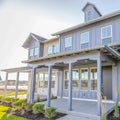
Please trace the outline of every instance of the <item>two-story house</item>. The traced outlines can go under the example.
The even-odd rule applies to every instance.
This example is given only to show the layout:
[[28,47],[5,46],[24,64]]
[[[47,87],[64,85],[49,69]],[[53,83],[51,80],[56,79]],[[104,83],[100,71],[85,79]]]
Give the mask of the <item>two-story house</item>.
[[120,88],[120,61],[119,63],[120,57],[119,53],[120,49],[120,11],[115,12],[107,15],[102,15],[99,11],[96,6],[88,2],[83,9],[84,15],[84,23],[75,26],[55,33],[52,35],[57,37],[49,40],[40,36],[31,33],[25,42],[24,41],[23,47],[28,50],[28,60],[22,61],[23,63],[27,63],[29,67],[32,67],[31,79],[29,82],[29,90],[28,101],[32,103],[34,100],[35,93],[41,95],[46,95],[47,99],[48,107],[50,107],[51,103],[51,94],[60,98],[68,98],[68,110],[72,111],[72,99],[76,99],[97,100],[98,108],[98,115],[101,115],[101,96],[106,96],[107,100],[111,100],[115,101],[117,98],[120,102],[120,92],[118,91],[115,92],[115,89]]

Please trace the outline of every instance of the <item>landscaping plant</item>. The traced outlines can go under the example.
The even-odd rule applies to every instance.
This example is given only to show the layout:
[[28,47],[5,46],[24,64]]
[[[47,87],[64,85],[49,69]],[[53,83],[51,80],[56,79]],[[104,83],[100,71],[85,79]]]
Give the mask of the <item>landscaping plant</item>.
[[27,112],[33,111],[32,110],[32,108],[34,104],[31,103],[27,103],[24,107]]
[[119,116],[119,109],[118,102],[116,102],[115,105],[114,112],[114,116],[115,118],[119,118],[120,114]]
[[45,117],[48,118],[52,118],[56,117],[57,113],[56,114],[56,109],[54,108],[46,108],[45,113]]
[[44,114],[44,104],[34,104],[32,108],[34,114],[40,114],[40,113]]
[[41,102],[41,100],[38,96],[36,100],[35,99],[36,104],[37,102]]

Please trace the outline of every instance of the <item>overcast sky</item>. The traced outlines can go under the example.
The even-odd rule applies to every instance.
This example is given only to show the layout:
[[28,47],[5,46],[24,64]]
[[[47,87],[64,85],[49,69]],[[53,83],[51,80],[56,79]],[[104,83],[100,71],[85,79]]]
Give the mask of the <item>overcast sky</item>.
[[[81,10],[87,2],[91,2],[94,3],[103,15],[116,11],[120,9],[120,0],[69,0],[0,0],[0,69],[1,69],[20,66],[26,66],[20,62],[27,59],[27,50],[21,47],[24,41],[25,41],[29,34],[31,32],[47,38],[51,38],[50,34],[56,32],[65,28],[70,27],[83,22],[84,18],[82,10]],[[3,79],[4,79],[4,74],[0,73]]]

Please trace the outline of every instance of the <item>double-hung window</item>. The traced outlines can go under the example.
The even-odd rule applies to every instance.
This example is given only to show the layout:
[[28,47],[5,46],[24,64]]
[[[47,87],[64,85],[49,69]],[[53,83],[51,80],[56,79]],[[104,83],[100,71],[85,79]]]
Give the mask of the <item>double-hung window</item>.
[[29,52],[29,56],[32,57],[34,56],[34,49],[32,48],[30,48]]
[[82,49],[87,48],[88,48],[89,44],[89,32],[83,32],[85,33],[81,33],[81,40],[80,44],[81,42],[81,47]]
[[81,71],[81,90],[88,90],[88,68],[82,68]]
[[65,50],[66,52],[72,50],[72,37],[66,37],[65,40]]
[[69,77],[69,73],[70,72],[66,71],[64,73],[64,89],[68,89],[68,83]]
[[103,45],[110,44],[112,41],[112,25],[110,25],[108,26],[102,27],[101,30],[101,37],[102,43]]
[[79,70],[73,70],[73,82],[72,87],[73,85],[73,90],[75,90],[79,89]]
[[42,80],[44,79],[43,75],[44,77],[43,73],[39,73],[39,88],[43,88],[44,86],[44,81]]
[[97,68],[91,68],[90,71],[90,76],[91,86],[91,90],[97,90]]
[[39,52],[39,48],[37,46],[34,50],[34,56],[38,56]]
[[57,44],[53,46],[53,52],[54,54],[59,53],[59,44]]
[[48,49],[48,55],[54,54],[53,53],[53,46],[49,46]]

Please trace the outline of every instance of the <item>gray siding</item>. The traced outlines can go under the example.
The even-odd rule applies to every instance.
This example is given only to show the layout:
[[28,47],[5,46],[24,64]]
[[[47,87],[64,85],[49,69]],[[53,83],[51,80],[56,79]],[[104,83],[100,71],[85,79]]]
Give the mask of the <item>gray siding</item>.
[[113,18],[103,21],[101,21],[101,22],[90,25],[88,27],[84,27],[80,29],[75,30],[70,32],[65,33],[60,36],[61,43],[60,47],[61,45],[61,53],[64,53],[65,51],[65,44],[64,46],[65,38],[71,36],[72,36],[72,40],[73,42],[72,47],[72,51],[79,50],[81,49],[80,44],[80,35],[82,32],[89,31],[89,35],[90,39],[89,48],[92,48],[93,47],[102,45],[101,40],[101,28],[108,25],[112,25],[112,43],[120,42],[120,16]]

